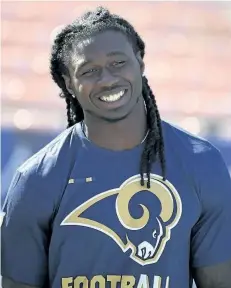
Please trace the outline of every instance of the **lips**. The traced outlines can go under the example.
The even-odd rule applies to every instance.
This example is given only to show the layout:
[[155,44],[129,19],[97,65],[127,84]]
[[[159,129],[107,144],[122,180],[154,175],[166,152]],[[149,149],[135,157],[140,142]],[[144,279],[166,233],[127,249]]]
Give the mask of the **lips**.
[[108,95],[104,95],[99,98],[101,101],[108,102],[112,102],[117,101],[121,98],[122,98],[125,93],[125,90],[121,90],[120,92],[116,93],[112,93]]
[[117,94],[121,92],[121,91],[125,91],[124,92],[128,89],[124,87],[117,87],[115,88],[111,88],[110,90],[99,92],[101,93],[96,94],[95,98],[96,96],[99,100],[102,97],[108,97],[108,96]]
[[131,94],[129,93],[129,89],[124,87],[116,87],[116,88],[105,91],[97,94],[96,96],[92,97],[92,100],[95,105],[100,109],[113,110],[120,108],[127,104],[130,100]]

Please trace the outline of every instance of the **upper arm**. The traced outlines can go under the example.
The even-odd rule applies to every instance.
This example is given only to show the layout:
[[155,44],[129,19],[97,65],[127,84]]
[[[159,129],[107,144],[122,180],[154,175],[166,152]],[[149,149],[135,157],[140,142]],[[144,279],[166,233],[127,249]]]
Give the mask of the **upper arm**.
[[42,287],[28,285],[26,284],[16,282],[8,278],[4,277],[2,279],[2,287],[5,288],[40,288]]
[[[231,179],[227,168],[220,154],[214,147],[201,159],[201,163],[198,166],[198,173],[200,180],[198,187],[202,210],[201,215],[199,220],[192,230],[191,245],[191,261],[195,279],[199,287],[208,287],[225,288],[231,287],[231,231]],[[218,283],[223,283],[220,287]]]
[[2,224],[1,233],[1,257],[2,275],[5,283],[11,283],[4,279],[9,278],[16,282],[25,284],[25,285],[42,287],[47,280],[48,272],[47,254],[48,248],[48,224],[46,216],[47,215],[46,211],[42,211],[41,199],[36,199],[38,186],[33,176],[24,175],[17,171],[8,192],[8,198],[5,212],[6,214]]
[[231,261],[228,262],[209,267],[194,268],[193,272],[193,276],[197,285],[197,288],[230,288],[231,286]]

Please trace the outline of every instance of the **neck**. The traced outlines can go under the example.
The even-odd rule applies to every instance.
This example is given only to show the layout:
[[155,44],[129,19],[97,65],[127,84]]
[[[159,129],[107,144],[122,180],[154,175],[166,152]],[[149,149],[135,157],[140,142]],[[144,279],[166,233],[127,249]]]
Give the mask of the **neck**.
[[124,119],[120,121],[113,123],[100,119],[92,119],[90,120],[87,116],[85,120],[86,130],[88,139],[97,145],[103,148],[114,150],[122,150],[131,149],[140,144],[144,138],[147,132],[147,123],[146,112],[143,100],[141,101],[139,101],[132,112]]

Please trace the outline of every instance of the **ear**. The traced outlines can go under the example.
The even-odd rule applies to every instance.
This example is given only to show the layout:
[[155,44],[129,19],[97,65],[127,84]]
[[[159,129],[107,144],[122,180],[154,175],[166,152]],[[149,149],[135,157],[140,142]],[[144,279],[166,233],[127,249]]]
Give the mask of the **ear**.
[[143,75],[145,69],[145,65],[143,59],[142,59],[140,51],[139,50],[136,54],[136,57],[140,65],[141,73]]
[[74,99],[75,97],[74,93],[72,89],[72,85],[71,80],[69,76],[63,74],[62,76],[65,82],[66,88],[70,94],[71,94]]

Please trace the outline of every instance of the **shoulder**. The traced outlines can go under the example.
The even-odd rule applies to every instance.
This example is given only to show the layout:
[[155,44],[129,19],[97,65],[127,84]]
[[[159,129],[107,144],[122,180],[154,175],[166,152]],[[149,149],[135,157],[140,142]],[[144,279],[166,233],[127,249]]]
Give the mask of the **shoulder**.
[[62,174],[68,173],[72,168],[76,159],[78,151],[80,150],[83,145],[82,135],[80,132],[80,124],[76,124],[61,133],[43,148],[33,155],[27,160],[17,169],[17,173],[25,177],[38,177],[43,180],[49,176],[50,182],[53,180],[50,177],[54,174],[56,178],[62,171]]
[[209,141],[203,138],[193,134],[172,123],[164,121],[162,121],[163,132],[165,137],[165,141],[170,143],[171,142],[173,147],[173,145],[175,145],[179,148],[183,149],[182,152],[187,152],[194,156],[198,155],[200,156],[204,155],[219,154],[219,152],[217,148]]
[[64,157],[64,153],[68,157],[69,154],[72,153],[73,147],[72,147],[75,141],[77,142],[75,138],[75,126],[74,126],[66,130],[61,133],[44,147],[24,162],[17,170],[21,174],[25,175],[30,174],[43,174],[49,171],[53,167],[57,164],[57,159]]
[[[163,125],[165,133],[165,138],[167,145],[172,147],[172,150],[177,150],[177,156],[182,159],[185,165],[183,166],[191,173],[195,183],[196,189],[202,200],[204,196],[207,203],[213,201],[216,205],[221,201],[223,204],[224,199],[231,199],[231,181],[228,169],[220,152],[215,146],[208,141],[200,137],[194,135],[174,125],[164,122]],[[210,201],[206,200],[210,199]]]
[[207,140],[201,137],[194,135],[175,125],[165,122],[163,122],[164,137],[167,148],[167,154],[171,153],[175,155],[178,159],[180,159],[183,166],[191,175],[194,179],[196,186],[199,187],[209,182],[211,186],[213,182],[211,178],[215,181],[219,181],[222,178],[226,183],[230,181],[228,169],[222,156],[219,150],[212,144]]
[[[216,211],[221,210],[226,211],[230,209],[227,205],[227,200],[229,204],[231,200],[231,181],[228,169],[220,152],[217,148],[208,141],[200,137],[194,135],[174,125],[164,122],[163,123],[163,129],[165,136],[165,141],[168,148],[168,153],[175,153],[176,157],[171,159],[181,164],[181,167],[183,167],[184,175],[190,175],[190,177],[193,181],[191,182],[200,200],[204,212],[207,211]],[[180,159],[180,162],[176,161]]]
[[30,209],[38,207],[37,210],[41,208],[50,211],[56,206],[65,188],[69,174],[73,167],[76,160],[76,154],[81,144],[81,139],[76,131],[76,127],[73,126],[60,134],[52,141],[22,164],[16,171],[8,191],[6,202],[9,208],[11,206],[20,205],[24,209]]

